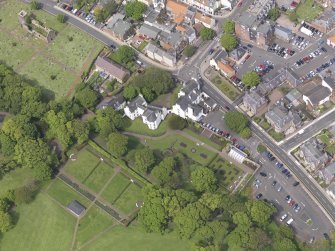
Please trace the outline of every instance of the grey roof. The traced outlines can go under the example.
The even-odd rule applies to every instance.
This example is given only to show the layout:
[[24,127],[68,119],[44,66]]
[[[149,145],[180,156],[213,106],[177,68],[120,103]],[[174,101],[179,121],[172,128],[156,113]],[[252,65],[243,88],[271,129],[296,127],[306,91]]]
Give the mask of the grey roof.
[[270,24],[266,22],[266,23],[259,25],[257,29],[257,32],[264,34],[267,34],[272,28]]
[[292,102],[301,98],[302,96],[302,94],[296,89],[292,89],[285,97],[287,98],[289,102]]
[[144,99],[142,95],[138,95],[138,96],[128,103],[127,105],[130,111],[130,112],[134,112],[137,108],[140,108],[145,109],[145,107],[147,104],[146,100]]
[[246,50],[240,47],[237,48],[230,52],[229,56],[235,60],[236,61],[237,61],[243,57],[246,52]]
[[323,80],[333,89],[335,89],[335,80],[333,78],[329,77],[325,77]]
[[154,122],[156,121],[158,116],[162,113],[162,108],[150,105],[149,105],[145,111],[142,116],[146,117],[149,122]]
[[321,164],[323,164],[328,161],[328,157],[327,154],[322,152],[319,148],[315,138],[313,138],[301,145],[300,149],[304,156],[306,161],[315,166],[316,167]]
[[217,51],[213,58],[215,61],[216,62],[218,62],[224,60],[228,55],[226,51],[221,49],[220,51],[219,49],[218,53]]
[[183,35],[181,33],[177,32],[168,33],[164,31],[159,34],[159,39],[165,43],[170,44],[173,48],[177,48],[183,40]]
[[189,104],[189,107],[192,108],[193,112],[194,117],[195,116],[198,116],[203,110],[204,109],[200,106],[195,104]]
[[158,28],[145,24],[143,24],[140,28],[138,32],[140,32],[138,33],[146,36],[152,39],[155,39],[158,35],[160,31]]
[[327,188],[328,191],[335,195],[335,182],[332,182]]
[[181,90],[187,95],[194,91],[198,91],[199,95],[200,93],[201,84],[193,79],[189,81],[185,84],[184,85],[182,89]]
[[324,173],[327,175],[331,175],[334,176],[335,174],[335,162],[333,162],[324,169]]
[[179,97],[176,102],[176,104],[178,104],[183,111],[186,111],[188,107],[189,102],[190,102],[187,96],[181,96],[183,97]]
[[114,33],[120,35],[120,36],[124,36],[128,31],[131,27],[131,26],[132,25],[127,22],[122,20],[119,20],[114,24],[113,28],[112,28]]
[[293,35],[291,30],[285,27],[280,26],[276,26],[275,28],[275,32],[274,33],[277,37],[287,39],[285,40],[289,40],[292,36]]
[[130,72],[126,69],[114,62],[109,59],[104,57],[98,56],[98,57],[95,63],[96,67],[103,69],[106,73],[112,76],[121,80],[123,80],[126,76],[130,74]]
[[328,97],[331,95],[331,91],[326,87],[322,86],[315,86],[314,88],[308,91],[303,95],[307,97],[308,97],[312,104],[313,105],[318,105],[319,103],[319,102]]
[[118,13],[115,14],[108,20],[107,27],[108,28],[110,29],[113,28],[113,27],[118,20],[123,20],[125,16],[125,15]]
[[260,107],[266,103],[267,103],[267,101],[265,97],[260,95],[257,91],[251,91],[250,93],[246,93],[243,98],[243,102],[245,103],[254,109],[255,111]]
[[206,105],[212,109],[218,104],[211,98],[208,98],[203,101]]
[[292,122],[296,125],[300,123],[301,122],[301,118],[296,114],[295,114],[284,107],[284,105],[280,102],[275,105],[271,110],[267,112],[265,116],[266,116],[267,120],[269,120],[278,128],[282,130],[286,129],[287,126]]
[[240,18],[239,16],[238,22],[242,25],[250,28],[251,27],[252,27],[257,20],[257,16],[253,14],[247,12],[243,12],[243,13]]
[[71,212],[78,216],[79,216],[87,209],[77,201],[75,200],[73,200],[67,207]]
[[118,110],[118,109],[125,101],[124,97],[120,94],[110,97],[107,97],[102,100],[97,106],[97,109],[104,109],[104,108],[109,106],[116,110]]

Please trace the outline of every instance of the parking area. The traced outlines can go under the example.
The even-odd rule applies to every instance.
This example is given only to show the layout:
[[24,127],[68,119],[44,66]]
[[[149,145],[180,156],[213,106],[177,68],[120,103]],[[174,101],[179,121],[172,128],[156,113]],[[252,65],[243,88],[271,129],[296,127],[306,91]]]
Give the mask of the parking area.
[[253,190],[254,196],[260,199],[272,204],[277,208],[278,212],[275,217],[281,224],[285,224],[289,221],[290,225],[303,240],[308,241],[313,237],[317,239],[322,238],[323,233],[329,233],[332,228],[331,224],[318,214],[318,206],[310,198],[302,187],[302,185],[295,179],[294,175],[290,174],[286,167],[282,164],[278,162],[274,156],[268,155],[266,152],[261,155],[259,160],[262,166],[255,176],[255,179],[253,183]]

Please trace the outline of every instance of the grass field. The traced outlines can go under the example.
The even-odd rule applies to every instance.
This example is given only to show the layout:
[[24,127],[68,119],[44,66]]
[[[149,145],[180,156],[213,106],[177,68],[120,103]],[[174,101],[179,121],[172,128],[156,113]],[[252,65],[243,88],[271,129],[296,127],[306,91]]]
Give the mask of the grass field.
[[12,251],[22,250],[23,251],[43,251],[47,250],[49,251],[70,250],[75,223],[76,219],[72,215],[68,213],[49,198],[41,192],[33,203],[27,205],[23,205],[15,209],[19,217],[16,226],[11,230],[2,236],[0,243],[1,250]]
[[33,180],[33,174],[31,170],[32,169],[24,168],[18,168],[13,171],[5,175],[0,181],[0,197],[2,197],[6,194],[9,189],[14,189],[20,187]]
[[312,21],[321,14],[322,10],[322,7],[319,5],[313,0],[304,0],[306,1],[302,1],[298,6],[296,10],[296,13],[299,19],[302,20],[308,21]]
[[[41,10],[33,12],[37,19],[43,23],[48,27],[57,31],[57,35],[55,39],[52,43],[48,44],[30,35],[19,25],[18,14],[21,9],[31,11],[28,5],[20,1],[2,1],[0,4],[0,30],[1,34],[0,39],[0,59],[19,73],[24,74],[30,79],[34,80],[40,85],[53,92],[53,96],[57,98],[65,96],[69,91],[71,86],[78,81],[82,71],[87,70],[97,53],[103,48],[102,44],[83,32],[74,27],[64,24],[59,23],[55,17]],[[57,79],[51,80],[51,75],[55,75]]]
[[96,235],[114,224],[113,220],[112,219],[109,215],[99,208],[95,206],[92,206],[82,219],[80,220],[76,236],[75,246],[78,248],[91,239]]
[[130,179],[121,173],[119,173],[113,178],[111,182],[107,187],[102,194],[102,196],[104,199],[112,204],[113,204],[118,197],[125,189],[130,183]]
[[82,249],[82,251],[121,251],[155,251],[159,250],[164,251],[185,251],[192,250],[189,241],[180,239],[176,234],[172,233],[167,233],[163,235],[157,233],[153,233],[149,234],[144,232],[144,230],[140,227],[131,225],[127,228],[117,225],[105,234]]
[[97,193],[99,192],[108,180],[113,174],[114,172],[113,167],[103,162],[100,162],[99,164],[92,174],[87,178],[83,184],[84,184],[92,190]]
[[221,151],[223,147],[210,140],[210,139],[201,135],[200,135],[197,133],[189,129],[184,129],[184,133],[185,132],[191,136],[208,145],[219,151]]
[[80,203],[86,207],[90,204],[90,201],[81,195],[59,179],[55,179],[48,189],[47,192],[49,195],[55,199],[61,204],[66,207],[70,204],[71,201],[76,200]]
[[182,136],[178,135],[170,135],[160,140],[147,140],[147,145],[151,147],[151,148],[158,149],[163,151],[169,148],[172,148],[178,152],[180,152],[184,154],[190,158],[191,159],[201,164],[206,166],[207,165],[213,160],[216,155],[216,153],[212,152],[190,140]]
[[230,99],[233,101],[240,95],[240,92],[226,79],[220,76],[216,76],[211,80],[221,91],[223,93]]
[[75,161],[69,160],[65,166],[64,168],[65,172],[77,179],[78,181],[83,182],[90,174],[95,167],[101,162],[99,158],[98,158],[87,150],[86,149],[82,149],[77,155],[77,159]]
[[334,155],[335,153],[335,146],[333,141],[331,139],[330,141],[331,135],[329,131],[324,132],[326,133],[321,134],[318,136],[321,141],[326,145],[325,151],[329,153],[330,155]]
[[127,214],[131,213],[136,207],[136,202],[141,201],[143,198],[140,187],[132,183],[127,188],[122,194],[116,201],[114,205],[115,205],[116,208]]
[[216,173],[219,178],[218,178],[220,186],[227,188],[235,181],[242,172],[241,170],[232,164],[218,156],[210,165],[209,167],[216,171]]
[[137,118],[133,121],[129,120],[128,122],[130,125],[130,126],[124,129],[126,130],[124,131],[131,132],[143,135],[152,136],[160,136],[164,134],[166,132],[167,128],[167,123],[169,116],[167,116],[161,123],[157,129],[156,130],[152,130],[148,128],[148,126],[144,124],[141,118]]

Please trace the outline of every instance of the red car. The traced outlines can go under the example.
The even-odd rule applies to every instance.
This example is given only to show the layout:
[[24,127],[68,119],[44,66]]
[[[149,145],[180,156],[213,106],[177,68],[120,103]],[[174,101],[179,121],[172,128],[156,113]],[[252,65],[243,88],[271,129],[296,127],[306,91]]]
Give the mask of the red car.
[[237,7],[241,7],[242,3],[242,1],[238,3]]
[[295,205],[295,201],[293,199],[289,204],[290,207],[293,207]]

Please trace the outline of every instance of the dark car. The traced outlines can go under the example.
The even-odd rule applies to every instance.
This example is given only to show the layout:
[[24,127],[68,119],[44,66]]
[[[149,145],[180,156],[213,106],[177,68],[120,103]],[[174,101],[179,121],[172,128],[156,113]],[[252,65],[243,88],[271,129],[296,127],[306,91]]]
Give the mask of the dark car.
[[290,195],[287,195],[285,199],[287,201],[291,198]]
[[256,199],[259,199],[263,196],[260,192],[258,195],[257,193]]
[[225,106],[225,109],[229,111],[231,109],[227,106]]
[[260,175],[264,177],[268,176],[267,175],[266,173],[262,172],[260,172]]
[[213,54],[214,50],[215,49],[210,49],[209,51],[209,55]]
[[326,233],[323,234],[323,235],[326,240],[330,240],[330,238],[328,234]]
[[293,183],[293,187],[294,185],[295,187],[299,185],[301,183],[297,181]]
[[277,183],[277,181],[273,181],[272,186],[275,186]]
[[253,45],[249,44],[246,45],[250,48],[253,48]]

